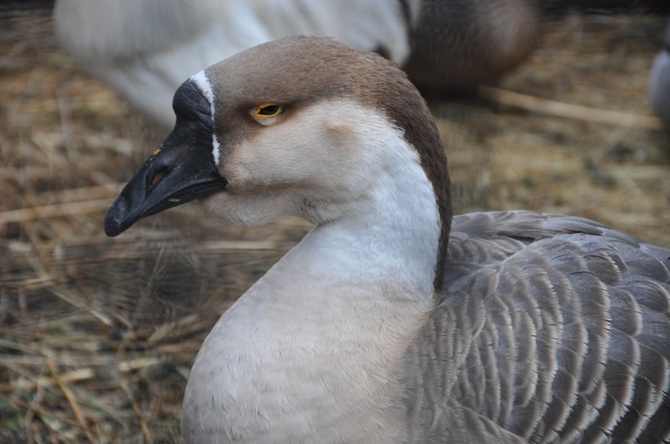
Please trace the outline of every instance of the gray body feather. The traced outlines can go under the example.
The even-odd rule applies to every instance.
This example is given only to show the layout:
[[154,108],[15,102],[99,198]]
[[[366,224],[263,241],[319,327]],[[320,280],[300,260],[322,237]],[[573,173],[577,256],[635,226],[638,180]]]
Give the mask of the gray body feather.
[[670,440],[670,250],[642,243],[634,238],[582,218],[565,216],[548,216],[530,212],[498,212],[457,216],[454,220],[444,281],[449,283],[435,312],[406,355],[406,382],[409,426],[417,442],[531,443],[661,443]]

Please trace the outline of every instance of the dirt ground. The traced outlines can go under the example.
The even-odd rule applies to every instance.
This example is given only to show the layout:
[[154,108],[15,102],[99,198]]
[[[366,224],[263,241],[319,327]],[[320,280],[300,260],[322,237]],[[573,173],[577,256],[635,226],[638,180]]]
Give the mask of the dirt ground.
[[[109,239],[101,232],[104,209],[164,136],[101,83],[79,72],[55,44],[48,14],[30,14],[0,16],[0,276],[0,442],[176,442],[180,403],[191,363],[203,338],[221,313],[310,227],[304,222],[292,218],[254,229],[227,226],[206,217],[195,202],[144,221],[119,238]],[[488,99],[432,102],[450,161],[456,211],[517,208],[584,215],[661,245],[670,246],[670,142],[648,117],[647,76],[666,19],[640,16],[571,17],[553,25],[530,60],[502,82],[502,91],[488,91]],[[585,116],[569,112],[570,117],[557,117],[550,101],[589,107]],[[597,123],[605,110],[624,113],[617,123]],[[510,91],[524,94],[520,105],[506,105]]]

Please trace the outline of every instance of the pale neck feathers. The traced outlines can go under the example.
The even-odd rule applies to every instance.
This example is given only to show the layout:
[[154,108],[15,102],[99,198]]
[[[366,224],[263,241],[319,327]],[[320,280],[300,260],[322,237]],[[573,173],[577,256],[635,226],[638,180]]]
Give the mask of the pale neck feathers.
[[[184,437],[199,422],[202,429],[250,441],[271,429],[275,439],[298,442],[317,427],[323,430],[323,442],[328,442],[330,425],[350,432],[352,442],[374,431],[381,440],[398,437],[403,412],[399,412],[397,371],[403,353],[434,307],[433,285],[441,231],[441,224],[435,195],[415,149],[404,140],[403,134],[380,113],[349,100],[327,107],[327,114],[306,110],[291,120],[264,133],[264,143],[294,134],[301,135],[291,150],[311,150],[305,161],[339,155],[344,163],[337,171],[323,172],[319,164],[299,163],[300,156],[290,158],[302,169],[300,186],[288,187],[283,196],[274,197],[286,207],[271,209],[272,214],[240,215],[239,210],[251,207],[263,211],[247,189],[235,193],[235,180],[251,183],[255,173],[273,176],[269,168],[287,171],[280,154],[272,158],[273,147],[259,154],[259,139],[250,141],[258,155],[271,156],[262,170],[226,171],[233,191],[205,199],[206,208],[218,215],[236,213],[243,219],[263,220],[281,214],[299,214],[318,225],[225,313],[204,343],[190,377],[185,402]],[[325,128],[324,133],[314,135],[319,144],[304,143],[314,128]],[[241,146],[239,153],[230,153],[240,165],[247,165],[238,156],[251,148]],[[318,188],[318,211],[310,190]],[[340,153],[342,149],[358,151],[358,155]],[[343,436],[332,434],[332,440],[341,440]],[[344,133],[347,146],[340,145]],[[323,194],[330,187],[332,195]]]

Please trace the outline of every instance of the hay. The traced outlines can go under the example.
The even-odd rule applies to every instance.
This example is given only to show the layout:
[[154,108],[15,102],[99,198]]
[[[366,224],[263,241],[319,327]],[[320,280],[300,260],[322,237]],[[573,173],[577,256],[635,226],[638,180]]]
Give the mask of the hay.
[[[181,399],[193,357],[219,314],[307,231],[308,224],[290,218],[265,227],[245,228],[226,226],[205,217],[197,204],[190,204],[144,221],[116,240],[103,236],[101,218],[107,205],[163,136],[100,83],[78,72],[56,47],[47,13],[37,18],[33,11],[30,16],[1,17],[0,117],[0,442],[176,442]],[[570,18],[550,34],[530,62],[504,82],[502,89],[549,100],[623,114],[623,121],[611,123],[552,115],[539,101],[530,108],[489,97],[489,101],[432,104],[449,153],[457,210],[522,208],[579,214],[590,217],[670,247],[668,144],[664,134],[625,116],[647,116],[646,77],[663,19],[607,17],[592,19]]]

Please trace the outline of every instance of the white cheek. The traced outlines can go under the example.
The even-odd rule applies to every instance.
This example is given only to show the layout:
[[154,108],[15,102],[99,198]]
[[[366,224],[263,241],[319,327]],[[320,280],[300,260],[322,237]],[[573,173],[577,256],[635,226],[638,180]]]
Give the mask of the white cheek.
[[240,144],[235,148],[234,161],[228,170],[230,181],[245,188],[250,187],[274,185],[282,187],[289,186],[295,190],[300,189],[323,190],[323,184],[328,188],[341,181],[342,177],[355,171],[356,160],[359,156],[351,150],[351,146],[357,146],[357,136],[351,127],[356,123],[350,122],[342,123],[342,115],[338,119],[317,110],[311,111],[307,109],[298,117],[260,130],[252,140]]

